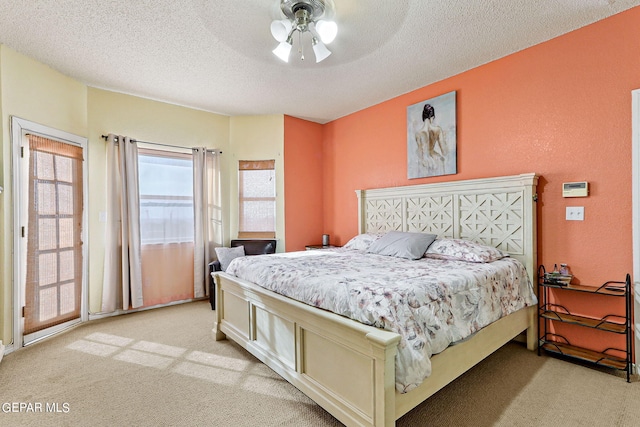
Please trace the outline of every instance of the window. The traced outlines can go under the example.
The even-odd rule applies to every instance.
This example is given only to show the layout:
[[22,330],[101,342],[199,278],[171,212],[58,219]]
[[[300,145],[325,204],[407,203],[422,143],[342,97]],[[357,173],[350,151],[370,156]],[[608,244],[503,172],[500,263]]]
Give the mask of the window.
[[140,211],[140,231],[142,244],[155,244],[193,242],[194,238],[193,175],[193,163],[191,155],[157,150],[140,149],[138,158],[139,176]]
[[238,238],[275,238],[275,230],[276,193],[275,178],[275,160],[261,160],[257,161],[239,161],[239,229]]
[[138,148],[139,201],[140,210],[141,268],[142,289],[145,307],[194,298],[194,228],[193,155],[160,150]]

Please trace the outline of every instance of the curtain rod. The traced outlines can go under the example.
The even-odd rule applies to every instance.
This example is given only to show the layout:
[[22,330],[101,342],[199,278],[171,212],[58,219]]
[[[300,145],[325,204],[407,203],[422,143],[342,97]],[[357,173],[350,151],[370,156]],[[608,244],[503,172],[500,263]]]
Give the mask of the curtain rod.
[[[154,142],[135,140],[136,142],[146,144],[162,146],[173,148],[181,149],[192,150],[192,148],[167,144]],[[208,152],[215,152],[221,154],[222,154],[222,151],[217,149],[207,149]],[[106,141],[108,137],[107,135],[101,135],[102,138]]]

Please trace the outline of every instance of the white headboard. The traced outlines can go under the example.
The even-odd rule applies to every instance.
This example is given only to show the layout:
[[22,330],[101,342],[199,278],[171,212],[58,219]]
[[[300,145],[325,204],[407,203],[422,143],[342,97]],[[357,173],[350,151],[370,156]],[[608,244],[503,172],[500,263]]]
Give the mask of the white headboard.
[[391,231],[408,231],[433,233],[441,237],[465,239],[493,246],[524,262],[533,284],[537,268],[536,217],[536,191],[538,176],[534,173],[519,175],[428,184],[364,190],[356,190],[359,201],[358,217],[360,234]]

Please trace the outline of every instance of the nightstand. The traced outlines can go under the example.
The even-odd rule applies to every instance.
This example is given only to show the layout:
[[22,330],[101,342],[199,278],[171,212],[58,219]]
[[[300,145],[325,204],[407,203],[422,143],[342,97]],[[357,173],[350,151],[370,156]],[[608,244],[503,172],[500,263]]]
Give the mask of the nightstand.
[[331,248],[337,248],[340,246],[329,245],[325,246],[321,245],[309,245],[305,246],[306,250],[324,249]]

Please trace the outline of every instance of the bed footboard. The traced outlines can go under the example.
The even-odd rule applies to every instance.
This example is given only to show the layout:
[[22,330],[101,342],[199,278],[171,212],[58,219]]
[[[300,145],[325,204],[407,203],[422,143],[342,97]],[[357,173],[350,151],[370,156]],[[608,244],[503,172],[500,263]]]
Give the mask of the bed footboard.
[[217,306],[213,335],[217,341],[227,336],[250,352],[346,425],[393,426],[396,418],[395,401],[395,355],[400,336],[394,333],[367,326],[341,316],[300,303],[273,293],[267,293],[255,285],[224,273],[216,273],[215,278]]

